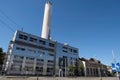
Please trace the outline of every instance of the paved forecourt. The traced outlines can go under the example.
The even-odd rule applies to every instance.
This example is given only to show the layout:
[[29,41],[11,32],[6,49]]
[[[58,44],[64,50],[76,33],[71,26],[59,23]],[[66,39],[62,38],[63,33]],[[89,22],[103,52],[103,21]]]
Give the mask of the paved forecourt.
[[[115,77],[102,77],[102,79],[99,77],[85,77],[87,78],[83,77],[59,77],[61,78],[57,77],[56,78],[50,77],[39,77],[38,80],[117,80],[117,78]],[[37,78],[35,77],[6,77],[0,76],[0,80],[37,80]]]

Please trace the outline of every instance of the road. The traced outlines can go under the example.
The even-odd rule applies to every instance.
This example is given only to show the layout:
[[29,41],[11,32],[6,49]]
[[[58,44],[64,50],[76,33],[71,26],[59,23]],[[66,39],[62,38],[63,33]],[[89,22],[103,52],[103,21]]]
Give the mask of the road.
[[[85,77],[87,78],[83,77],[73,77],[75,78],[71,77],[62,77],[64,78],[60,77],[62,78],[56,77],[57,78],[49,77],[39,77],[38,80],[117,80],[117,78],[115,77],[102,77],[102,79],[99,77]],[[0,80],[37,80],[37,78],[35,77],[6,77],[0,76]]]

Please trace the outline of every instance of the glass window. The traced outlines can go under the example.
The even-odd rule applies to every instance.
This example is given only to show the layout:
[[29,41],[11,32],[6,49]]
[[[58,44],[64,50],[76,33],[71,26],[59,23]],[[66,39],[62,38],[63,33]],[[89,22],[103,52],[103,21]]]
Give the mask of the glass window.
[[23,61],[19,60],[21,61],[17,60],[13,60],[13,63],[21,63],[22,65]]
[[34,58],[26,57],[26,60],[34,60]]
[[52,43],[49,43],[50,48],[51,47],[54,47],[56,45]]
[[55,50],[50,48],[46,49],[50,52],[54,52]]
[[69,51],[72,52],[72,50],[73,49],[69,48]]
[[30,41],[33,42],[37,43],[37,39],[36,39],[32,37],[30,37]]
[[45,41],[41,40],[39,40],[39,42],[40,44],[45,45],[47,43]]
[[47,72],[52,72],[53,70],[53,68],[47,68]]
[[17,51],[18,50],[22,49],[20,47],[16,47]]
[[16,47],[17,50],[25,51],[25,48],[20,47]]
[[27,40],[28,38],[26,35],[20,34],[19,35],[19,39]]
[[45,61],[42,59],[37,59],[37,61]]
[[30,49],[27,50],[34,53],[36,53],[36,50]]
[[25,70],[28,71],[33,71],[34,68],[29,66],[25,66]]
[[21,48],[22,51],[25,51],[25,48]]
[[53,63],[55,61],[52,60],[48,60],[49,63]]
[[14,59],[15,58],[23,59],[25,57],[22,56],[14,55]]
[[73,50],[74,53],[78,53],[78,51],[77,50]]
[[63,50],[63,52],[67,53],[67,51]]
[[87,73],[89,76],[89,68],[87,68]]
[[63,49],[69,49],[67,47],[63,46]]
[[12,65],[11,68],[11,70],[17,71],[21,71],[22,66],[20,65]]
[[38,53],[43,54],[44,54],[46,53],[42,51],[38,51]]
[[54,54],[47,54],[50,56],[54,56]]
[[39,72],[43,72],[43,67],[36,67],[36,71]]

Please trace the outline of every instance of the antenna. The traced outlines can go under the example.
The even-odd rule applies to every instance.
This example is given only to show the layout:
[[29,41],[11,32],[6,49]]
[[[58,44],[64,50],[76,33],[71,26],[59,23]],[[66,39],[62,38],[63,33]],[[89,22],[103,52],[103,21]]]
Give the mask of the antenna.
[[113,58],[115,65],[116,63],[116,61],[113,49],[112,52]]
[[23,31],[23,27],[22,26],[21,31]]

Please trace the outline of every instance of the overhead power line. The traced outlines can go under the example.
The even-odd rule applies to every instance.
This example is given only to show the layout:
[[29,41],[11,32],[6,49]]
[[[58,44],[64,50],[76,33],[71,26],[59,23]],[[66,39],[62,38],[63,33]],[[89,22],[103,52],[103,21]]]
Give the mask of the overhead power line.
[[14,21],[8,16],[0,9],[0,13],[4,15],[7,19],[17,26],[18,26],[16,22]]
[[15,31],[7,24],[2,20],[0,18],[0,22],[5,25],[7,25],[5,26],[13,32]]

